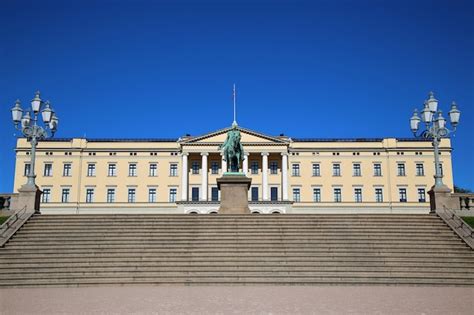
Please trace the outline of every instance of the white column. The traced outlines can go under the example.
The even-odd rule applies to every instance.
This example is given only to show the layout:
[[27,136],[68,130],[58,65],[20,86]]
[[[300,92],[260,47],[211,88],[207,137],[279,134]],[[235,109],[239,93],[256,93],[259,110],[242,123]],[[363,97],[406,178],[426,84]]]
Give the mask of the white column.
[[242,169],[243,167],[243,172],[246,176],[248,172],[248,160],[249,154],[247,153],[244,154],[243,164]]
[[188,199],[188,153],[182,153],[182,170],[181,174],[182,178],[181,191],[181,200],[183,201],[187,201]]
[[201,187],[201,200],[203,201],[207,201],[208,197],[207,189],[208,187],[208,153],[206,152],[202,152],[204,153],[201,153],[202,158],[201,169],[202,176]]
[[221,154],[222,159],[221,162],[221,171],[223,175],[226,171],[227,173],[227,162],[224,158],[224,155]]
[[282,199],[285,201],[289,200],[288,199],[288,155],[285,151],[285,153],[282,153]]
[[268,157],[269,153],[262,153],[263,160],[262,163],[262,192],[263,200],[266,201],[269,199],[268,196]]

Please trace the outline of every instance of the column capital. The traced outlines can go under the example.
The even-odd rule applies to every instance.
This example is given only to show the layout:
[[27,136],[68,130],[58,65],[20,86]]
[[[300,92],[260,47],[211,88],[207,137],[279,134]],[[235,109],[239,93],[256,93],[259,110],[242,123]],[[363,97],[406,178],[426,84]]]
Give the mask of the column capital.
[[244,152],[244,156],[247,157],[251,154],[248,152]]
[[181,156],[189,156],[189,152],[183,152],[182,151]]
[[287,156],[290,154],[287,152],[282,152],[281,155],[283,156]]
[[263,156],[267,156],[270,154],[267,152],[262,152],[261,155]]
[[203,156],[208,156],[209,154],[209,152],[201,152],[200,155]]

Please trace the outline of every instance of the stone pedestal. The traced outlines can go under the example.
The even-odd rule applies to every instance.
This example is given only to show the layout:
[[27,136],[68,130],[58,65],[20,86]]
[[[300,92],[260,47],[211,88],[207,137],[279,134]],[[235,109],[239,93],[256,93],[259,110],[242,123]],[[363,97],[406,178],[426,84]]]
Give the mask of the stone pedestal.
[[221,214],[250,214],[250,210],[248,204],[248,191],[250,187],[251,183],[251,178],[246,177],[243,173],[225,173],[222,177],[217,179],[218,188],[221,192],[221,198],[220,207],[218,213]]
[[454,209],[457,205],[456,206],[455,201],[451,196],[451,189],[444,185],[436,188],[434,185],[428,193],[430,197],[430,205],[431,213],[433,213],[437,210],[443,210],[445,207],[449,209]]
[[12,198],[11,210],[18,211],[26,208],[27,211],[33,211],[36,213],[40,213],[40,199],[42,191],[36,186],[23,185],[18,191],[19,193],[14,200]]

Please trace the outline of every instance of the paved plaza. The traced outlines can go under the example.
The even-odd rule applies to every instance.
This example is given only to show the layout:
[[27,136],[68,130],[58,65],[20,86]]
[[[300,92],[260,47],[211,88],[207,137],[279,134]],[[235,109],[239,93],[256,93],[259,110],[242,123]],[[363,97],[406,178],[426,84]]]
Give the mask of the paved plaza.
[[0,314],[210,314],[472,314],[474,292],[474,288],[452,287],[355,286],[321,286],[317,287],[289,286],[273,286],[263,287],[247,286],[223,287],[183,286],[166,287],[129,286],[123,287],[56,288],[0,289]]

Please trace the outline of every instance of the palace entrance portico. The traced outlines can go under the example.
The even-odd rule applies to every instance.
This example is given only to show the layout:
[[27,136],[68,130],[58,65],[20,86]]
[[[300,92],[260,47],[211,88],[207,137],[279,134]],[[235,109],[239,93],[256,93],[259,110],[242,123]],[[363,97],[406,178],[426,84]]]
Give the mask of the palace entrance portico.
[[[253,131],[238,127],[241,133],[245,154],[240,171],[253,180],[248,195],[251,211],[262,213],[270,213],[274,212],[287,213],[287,208],[290,204],[288,196],[288,153],[289,139],[285,137],[270,137]],[[218,147],[225,141],[226,134],[230,128],[224,128],[213,133],[197,137],[180,139],[181,151],[181,171],[182,177],[180,200],[177,205],[184,207],[183,212],[209,213],[218,210],[220,198],[216,180],[222,176],[227,167],[226,163]]]

